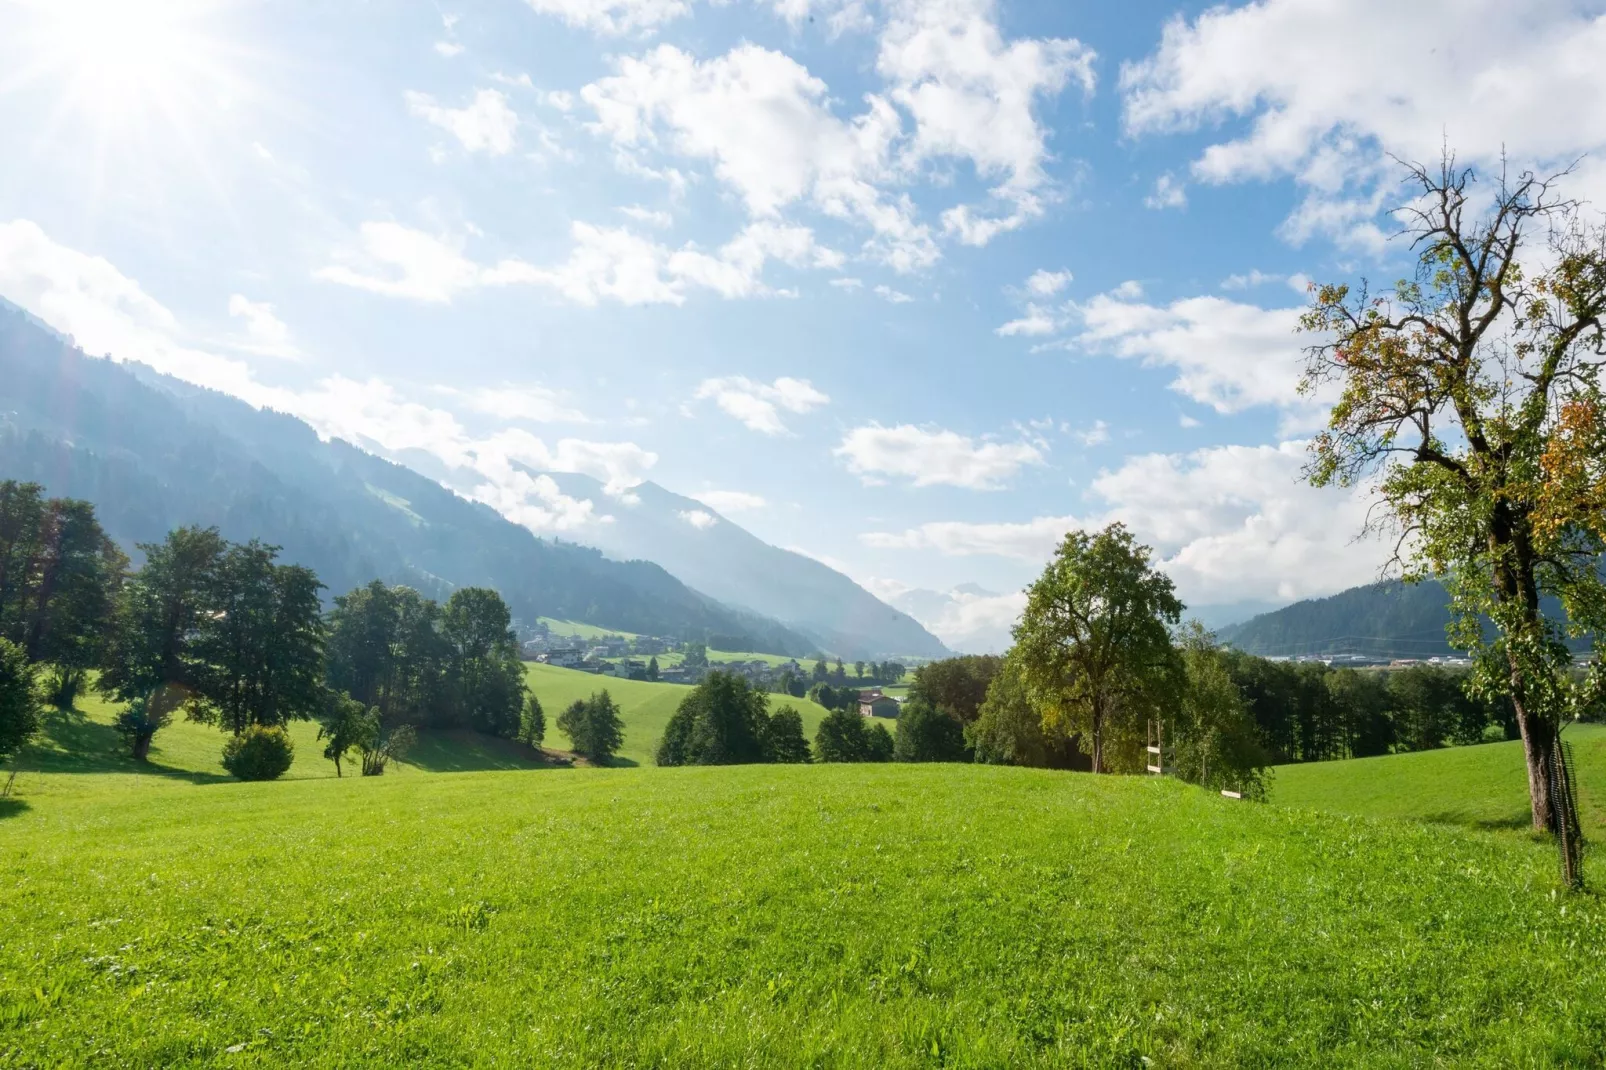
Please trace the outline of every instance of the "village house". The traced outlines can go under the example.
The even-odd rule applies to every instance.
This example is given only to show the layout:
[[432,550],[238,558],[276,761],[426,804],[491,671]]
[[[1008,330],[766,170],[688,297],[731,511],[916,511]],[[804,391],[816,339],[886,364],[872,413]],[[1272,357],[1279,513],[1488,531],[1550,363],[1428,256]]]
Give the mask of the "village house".
[[886,695],[878,688],[862,690],[859,695],[859,712],[865,717],[898,718],[900,705],[898,700]]

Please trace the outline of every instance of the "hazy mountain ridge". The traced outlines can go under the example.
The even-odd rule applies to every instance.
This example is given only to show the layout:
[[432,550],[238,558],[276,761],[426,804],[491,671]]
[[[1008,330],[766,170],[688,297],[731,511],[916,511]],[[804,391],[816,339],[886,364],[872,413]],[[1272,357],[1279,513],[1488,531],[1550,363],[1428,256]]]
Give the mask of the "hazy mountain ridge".
[[768,544],[704,503],[647,481],[631,489],[629,501],[607,497],[602,483],[587,475],[548,473],[565,495],[594,502],[613,518],[609,523],[593,523],[573,533],[572,537],[621,558],[649,557],[689,586],[722,602],[771,617],[814,639],[820,648],[850,659],[911,655],[926,658],[947,657],[947,647],[911,615],[887,604],[840,572],[808,556]]
[[311,566],[335,594],[374,578],[409,583],[434,596],[473,583],[495,586],[520,617],[554,616],[635,632],[742,637],[754,650],[799,655],[812,651],[815,642],[759,615],[722,605],[646,561],[615,561],[592,549],[541,539],[482,504],[468,501],[418,473],[337,440],[324,443],[308,424],[288,415],[256,409],[237,399],[160,375],[147,367],[88,357],[22,314],[0,308],[0,478],[35,479],[53,493],[94,501],[108,531],[123,544],[156,540],[177,524],[215,524],[230,539],[258,538],[284,547],[284,558]]

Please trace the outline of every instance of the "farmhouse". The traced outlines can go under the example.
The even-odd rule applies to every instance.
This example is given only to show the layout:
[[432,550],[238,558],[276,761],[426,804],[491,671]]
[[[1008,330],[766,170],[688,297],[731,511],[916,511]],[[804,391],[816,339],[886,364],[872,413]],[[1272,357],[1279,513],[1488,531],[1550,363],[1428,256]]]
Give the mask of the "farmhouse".
[[899,714],[900,705],[897,699],[887,696],[877,688],[859,692],[859,711],[863,717],[877,717],[896,718]]

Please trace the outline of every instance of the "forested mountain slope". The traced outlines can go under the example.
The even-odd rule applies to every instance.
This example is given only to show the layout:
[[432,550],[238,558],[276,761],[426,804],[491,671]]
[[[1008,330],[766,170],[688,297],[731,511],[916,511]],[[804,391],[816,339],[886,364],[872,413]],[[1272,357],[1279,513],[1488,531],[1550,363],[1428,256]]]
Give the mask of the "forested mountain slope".
[[517,617],[551,616],[648,634],[738,637],[748,650],[800,655],[813,650],[813,641],[756,614],[727,607],[689,588],[654,563],[609,561],[598,550],[544,540],[485,506],[458,496],[422,475],[337,440],[325,442],[304,422],[160,375],[142,366],[87,357],[29,317],[0,304],[0,477],[40,481],[50,494],[93,501],[107,531],[128,549],[183,524],[215,525],[231,540],[259,539],[282,546],[284,559],[310,566],[335,594],[374,578],[410,584],[435,597],[457,586],[486,585],[498,588]]
[[[911,616],[886,604],[845,575],[812,558],[768,544],[700,502],[648,482],[633,489],[637,504],[614,511],[614,523],[590,526],[578,537],[621,559],[649,556],[688,585],[728,604],[773,617],[816,640],[820,648],[850,659],[874,659],[904,655],[941,659],[949,653],[942,643]],[[604,485],[590,476],[547,472],[570,497],[602,501]]]

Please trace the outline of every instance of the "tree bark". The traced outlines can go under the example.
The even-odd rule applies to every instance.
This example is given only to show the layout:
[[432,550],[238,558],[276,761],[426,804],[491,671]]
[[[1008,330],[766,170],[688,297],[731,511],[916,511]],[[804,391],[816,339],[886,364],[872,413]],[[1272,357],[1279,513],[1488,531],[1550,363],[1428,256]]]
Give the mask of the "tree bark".
[[133,756],[136,761],[143,762],[148,761],[148,755],[154,735],[141,733],[135,737],[133,744]]
[[1549,771],[1557,739],[1556,727],[1548,721],[1529,712],[1518,688],[1513,688],[1512,701],[1523,745],[1530,792],[1532,826],[1536,831],[1549,832],[1556,828],[1550,789]]
[[1092,747],[1091,760],[1092,772],[1096,774],[1104,773],[1102,758],[1102,713],[1095,707],[1092,717],[1091,729]]

